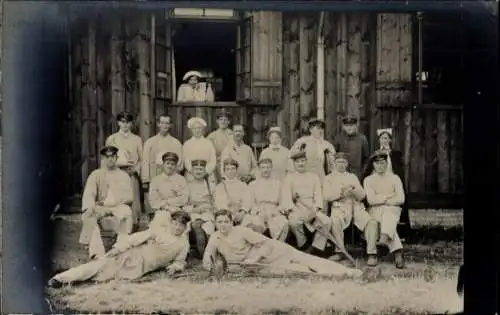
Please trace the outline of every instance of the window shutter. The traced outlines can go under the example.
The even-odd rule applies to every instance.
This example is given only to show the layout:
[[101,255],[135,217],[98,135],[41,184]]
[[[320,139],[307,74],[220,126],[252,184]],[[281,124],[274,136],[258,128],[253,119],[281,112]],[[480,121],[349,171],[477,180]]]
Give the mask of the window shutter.
[[156,28],[155,55],[155,67],[154,71],[156,74],[155,79],[155,98],[157,104],[159,101],[167,104],[173,102],[172,61],[172,35],[171,24],[168,19],[156,19],[162,23],[157,23]]
[[252,36],[253,40],[252,55],[253,64],[252,67],[252,102],[263,105],[277,105],[281,104],[282,90],[282,18],[282,12],[268,11],[252,12]]
[[244,12],[239,12],[240,21],[238,27],[238,34],[236,52],[236,71],[237,75],[236,94],[237,101],[246,102],[251,101],[252,91],[252,23],[253,17]]

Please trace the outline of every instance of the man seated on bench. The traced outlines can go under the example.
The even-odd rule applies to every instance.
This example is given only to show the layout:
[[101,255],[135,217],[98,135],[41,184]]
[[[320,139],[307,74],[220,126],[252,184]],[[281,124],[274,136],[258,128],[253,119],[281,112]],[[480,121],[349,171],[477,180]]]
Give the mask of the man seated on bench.
[[[364,233],[364,237],[367,243],[368,265],[373,266],[377,265],[376,252],[377,232],[378,224],[376,220],[372,219],[366,210],[362,202],[365,197],[365,193],[357,176],[353,173],[347,172],[348,162],[348,154],[341,152],[335,154],[333,171],[325,179],[323,185],[323,195],[326,202],[331,202],[331,210],[332,234],[340,243],[344,244],[344,232],[350,225],[352,221],[357,228]],[[340,261],[346,258],[337,246],[335,253],[330,259],[336,261]]]
[[105,250],[101,235],[100,224],[103,218],[110,219],[112,228],[117,234],[117,242],[132,232],[133,224],[133,219],[131,207],[133,200],[133,195],[132,184],[129,175],[124,171],[119,169],[116,164],[118,148],[112,146],[105,146],[100,152],[102,159],[102,164],[101,168],[94,170],[89,176],[86,182],[82,199],[82,228],[79,241],[82,244],[88,245],[89,255],[91,259],[105,255]]
[[[256,226],[260,226],[269,231],[271,238],[285,242],[289,231],[288,221],[283,213],[283,209],[280,207],[281,195],[281,183],[279,179],[272,176],[273,172],[273,161],[269,158],[265,158],[258,161],[259,169],[259,175],[256,180],[252,182],[248,185],[247,200],[245,204],[249,209],[250,216],[246,216],[242,225],[247,227]],[[254,227],[253,229],[258,232]]]
[[396,268],[400,269],[404,268],[404,263],[402,255],[402,243],[396,230],[402,210],[401,206],[405,203],[405,195],[403,185],[399,176],[387,170],[388,162],[388,156],[386,152],[380,151],[376,151],[371,157],[369,163],[373,163],[374,172],[364,179],[364,187],[371,217],[379,223],[380,229],[380,237],[376,246],[385,246],[389,248],[390,252],[394,254],[394,260]]

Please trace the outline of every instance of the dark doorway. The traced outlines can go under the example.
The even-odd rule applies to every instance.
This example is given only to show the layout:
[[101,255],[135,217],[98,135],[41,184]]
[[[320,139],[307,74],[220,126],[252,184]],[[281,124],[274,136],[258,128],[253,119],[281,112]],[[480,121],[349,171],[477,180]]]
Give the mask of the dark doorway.
[[175,24],[174,30],[173,43],[175,58],[176,84],[178,88],[182,82],[182,78],[187,71],[204,69],[211,70],[215,79],[214,87],[215,101],[234,101],[236,98],[236,56],[235,52],[237,36],[237,24],[230,22],[205,22],[179,22]]

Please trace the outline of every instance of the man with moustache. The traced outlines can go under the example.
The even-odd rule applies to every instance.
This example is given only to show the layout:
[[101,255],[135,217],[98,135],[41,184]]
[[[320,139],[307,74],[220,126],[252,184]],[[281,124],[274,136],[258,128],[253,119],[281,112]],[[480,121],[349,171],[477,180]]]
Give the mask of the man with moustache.
[[[323,184],[323,195],[326,203],[331,203],[330,209],[331,211],[330,217],[332,222],[332,234],[342,246],[344,243],[344,230],[348,228],[351,222],[363,233],[367,244],[368,266],[374,266],[377,264],[376,255],[376,249],[378,222],[372,218],[365,209],[362,201],[365,197],[365,193],[358,178],[353,174],[347,171],[348,163],[348,154],[341,152],[337,152],[334,159],[334,170],[328,175],[327,175]],[[336,261],[340,261],[346,258],[337,246],[335,253],[330,259]]]
[[[167,114],[162,114],[157,117],[157,125],[159,132],[154,136],[148,139],[144,144],[141,173],[143,188],[145,192],[149,191],[149,186],[153,178],[162,173],[164,169],[163,155],[167,152],[176,153],[178,162],[175,169],[178,173],[183,169],[182,150],[182,145],[179,140],[170,135],[170,131],[172,127],[172,117]],[[146,212],[152,216],[151,207],[149,203],[149,198],[146,193],[145,198],[145,204]]]
[[288,220],[283,214],[280,206],[282,185],[280,180],[273,176],[273,161],[269,158],[264,158],[259,160],[259,175],[256,180],[250,183],[247,190],[247,200],[245,203],[247,210],[251,215],[244,219],[243,227],[251,224],[255,226],[261,226],[264,230],[268,229],[271,238],[285,242],[289,231]]
[[[245,183],[248,183],[255,178],[255,170],[257,166],[256,158],[253,151],[251,147],[247,145],[243,142],[243,138],[245,134],[244,126],[240,124],[234,124],[233,127],[233,139],[229,145],[223,150],[221,156],[221,160],[224,161],[230,159],[236,160],[238,163],[238,174],[239,179]],[[224,171],[222,176],[225,176]],[[223,167],[220,168],[223,170]]]
[[216,152],[217,161],[217,165],[215,169],[215,174],[217,182],[219,182],[222,180],[221,161],[221,156],[222,152],[227,145],[232,142],[233,136],[233,131],[229,128],[231,117],[231,113],[223,109],[216,111],[216,114],[218,129],[209,134],[206,138],[212,141]]
[[288,217],[290,229],[296,238],[298,248],[306,252],[311,253],[314,247],[322,252],[325,248],[327,243],[327,239],[322,233],[315,233],[311,246],[308,246],[307,237],[304,228],[305,227],[313,234],[320,226],[327,230],[331,230],[331,222],[324,212],[323,200],[321,182],[317,174],[307,170],[307,160],[306,153],[302,151],[290,156],[294,162],[295,172],[287,175],[283,183],[282,192],[282,205],[283,213]]

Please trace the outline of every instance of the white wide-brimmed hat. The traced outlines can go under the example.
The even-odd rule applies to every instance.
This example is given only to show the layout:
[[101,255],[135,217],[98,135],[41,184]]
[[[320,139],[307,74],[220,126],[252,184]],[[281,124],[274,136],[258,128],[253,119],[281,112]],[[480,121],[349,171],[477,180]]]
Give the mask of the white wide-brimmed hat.
[[205,128],[207,125],[206,121],[203,119],[199,117],[191,117],[187,122],[187,126],[190,130],[191,129],[196,125],[198,124]]
[[201,76],[203,75],[200,72],[196,71],[191,70],[193,71],[189,71],[184,75],[182,80],[185,81],[189,79],[190,77],[195,76],[199,78],[203,77]]

